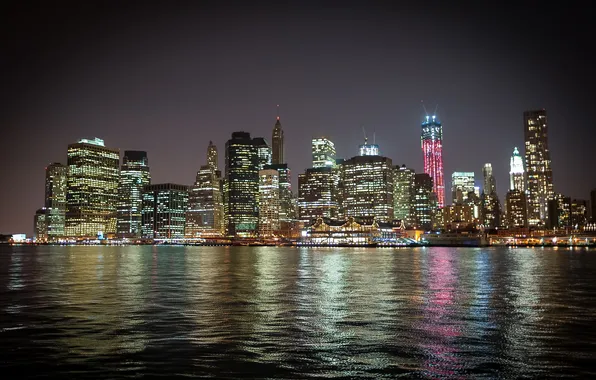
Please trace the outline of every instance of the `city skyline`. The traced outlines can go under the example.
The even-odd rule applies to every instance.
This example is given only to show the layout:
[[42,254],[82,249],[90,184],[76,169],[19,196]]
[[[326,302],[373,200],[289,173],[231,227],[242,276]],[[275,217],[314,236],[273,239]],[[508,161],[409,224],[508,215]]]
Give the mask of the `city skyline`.
[[[555,193],[586,200],[595,186],[595,169],[586,158],[590,140],[579,138],[591,134],[587,88],[592,77],[577,57],[586,54],[572,44],[563,43],[573,30],[554,39],[559,31],[552,8],[540,8],[550,22],[540,36],[522,25],[521,18],[512,20],[497,11],[475,38],[464,34],[475,30],[473,18],[487,11],[471,7],[469,16],[457,16],[455,11],[443,12],[444,30],[432,26],[425,35],[417,22],[428,9],[418,8],[401,12],[396,8],[357,7],[342,9],[287,12],[283,9],[248,9],[249,19],[224,7],[210,6],[203,13],[223,24],[204,19],[199,6],[186,13],[173,7],[146,38],[150,17],[163,8],[152,4],[141,12],[131,5],[114,12],[82,6],[64,13],[92,18],[84,27],[49,11],[73,30],[52,30],[44,38],[34,32],[20,33],[23,28],[44,20],[45,9],[34,10],[31,18],[22,6],[14,5],[7,64],[6,113],[4,138],[11,143],[2,152],[5,164],[2,174],[12,185],[3,187],[0,233],[32,232],[31,216],[43,203],[43,168],[52,162],[66,163],[65,147],[83,137],[101,137],[110,148],[148,151],[153,182],[191,184],[204,160],[205,148],[211,139],[220,151],[219,168],[224,168],[221,151],[232,132],[242,130],[269,140],[275,120],[277,103],[285,137],[285,160],[293,171],[292,184],[296,194],[298,174],[311,166],[311,137],[329,135],[341,159],[355,157],[362,140],[362,125],[375,134],[382,155],[421,174],[420,123],[424,116],[419,100],[432,107],[438,104],[437,114],[443,125],[444,172],[447,179],[453,171],[481,172],[484,163],[492,163],[500,201],[504,201],[509,181],[509,160],[513,147],[523,148],[523,111],[545,108],[548,112],[549,140]],[[514,38],[496,24],[505,18],[514,23],[513,31],[522,31],[519,44],[507,45]],[[577,70],[561,70],[561,63],[572,59]],[[228,64],[233,56],[245,58],[242,65]],[[133,14],[139,17],[130,30],[125,28]],[[111,21],[109,29],[101,34],[104,17]],[[436,21],[444,8],[428,14]],[[565,10],[559,16],[569,21],[572,12]],[[393,26],[393,19],[403,20],[403,27]],[[24,151],[28,160],[13,159]],[[461,27],[455,25],[459,17],[466,17]],[[218,42],[227,42],[228,49],[220,49]],[[403,28],[411,33],[402,39]],[[529,47],[521,42],[537,42]],[[435,53],[442,57],[431,62]]]

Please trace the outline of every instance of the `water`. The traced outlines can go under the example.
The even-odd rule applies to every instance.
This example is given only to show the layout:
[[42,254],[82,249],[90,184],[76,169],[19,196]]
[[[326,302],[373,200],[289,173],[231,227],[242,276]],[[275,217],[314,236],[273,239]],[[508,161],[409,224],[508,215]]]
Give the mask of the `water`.
[[568,249],[446,248],[380,249],[261,247],[167,247],[141,246],[119,247],[5,247],[0,247],[0,372],[3,378],[53,377],[58,378],[131,378],[135,377],[298,378],[507,378],[596,377],[593,361],[596,357],[596,250]]

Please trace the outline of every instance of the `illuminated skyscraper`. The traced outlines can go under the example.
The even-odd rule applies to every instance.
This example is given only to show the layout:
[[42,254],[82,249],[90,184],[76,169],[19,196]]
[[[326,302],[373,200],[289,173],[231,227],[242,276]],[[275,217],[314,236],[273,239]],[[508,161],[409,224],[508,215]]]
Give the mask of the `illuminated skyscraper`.
[[285,163],[284,160],[284,133],[280,122],[280,118],[278,114],[272,135],[272,164],[281,164]]
[[362,156],[379,156],[379,145],[374,143],[373,144],[369,144],[366,137],[365,136],[365,140],[364,144],[360,145],[359,148],[359,155]]
[[403,220],[406,226],[410,226],[412,223],[412,217],[411,213],[414,188],[414,182],[415,174],[414,170],[406,168],[404,164],[400,167],[396,167],[394,173],[394,219]]
[[484,185],[481,197],[482,211],[482,224],[487,228],[494,229],[500,226],[501,208],[496,189],[496,182],[492,172],[492,166],[490,163],[486,163],[483,168],[484,181],[483,182]]
[[526,195],[523,191],[516,189],[512,189],[507,192],[506,199],[506,205],[507,227],[511,229],[518,228],[525,228],[528,226],[527,219],[527,206]]
[[510,162],[510,190],[518,190],[524,193],[525,189],[525,179],[524,170],[523,159],[520,154],[517,147],[515,147]]
[[43,243],[48,242],[48,208],[44,207],[37,210],[35,214],[34,221],[34,239],[36,243]]
[[277,170],[273,169],[265,169],[259,171],[259,237],[271,237],[277,234],[280,229],[280,197],[279,174]]
[[336,152],[334,144],[332,141],[325,137],[317,137],[312,139],[312,162],[313,168],[324,167],[334,167],[336,158]]
[[436,208],[436,197],[433,190],[433,181],[431,176],[426,173],[417,173],[414,178],[414,190],[412,195],[411,212],[413,220],[413,226],[418,229],[431,230]]
[[142,234],[142,222],[141,218],[142,206],[142,195],[144,187],[150,184],[151,180],[146,151],[125,151],[120,173],[119,194],[119,198],[117,210],[117,236],[123,238],[140,238]]
[[164,184],[159,184],[145,185],[143,193],[142,220],[142,237],[146,239],[183,239],[185,230],[186,214],[188,206],[188,190],[187,186],[175,184],[168,183]]
[[218,168],[218,154],[216,145],[214,145],[212,141],[209,141],[209,143],[207,151],[207,164],[213,168],[215,170],[219,169]]
[[552,229],[571,229],[571,201],[570,197],[566,197],[560,193],[558,194],[554,194],[552,199],[549,198],[547,208],[548,212],[548,216],[546,220],[546,227]]
[[46,225],[47,229],[46,233],[48,241],[53,242],[57,241],[65,235],[65,224],[66,200],[68,167],[60,163],[52,163],[46,167],[45,188],[45,199]]
[[252,237],[256,236],[258,232],[258,220],[259,160],[257,145],[248,132],[234,132],[231,139],[226,142],[226,162],[225,201],[224,206],[226,218],[226,233],[231,236]]
[[289,237],[294,224],[296,220],[296,205],[291,185],[291,170],[289,169],[287,164],[273,164],[264,166],[264,169],[272,169],[277,171],[279,176],[278,178],[279,184],[279,201],[280,205],[279,212],[279,223],[280,225],[279,234],[283,236]]
[[267,165],[271,165],[272,161],[272,149],[264,138],[260,137],[256,137],[252,139],[257,149],[258,159],[259,163],[258,164],[259,170],[263,169]]
[[470,192],[475,192],[475,176],[474,172],[454,172],[452,175],[452,204],[465,203],[467,200]]
[[524,114],[525,156],[526,160],[528,200],[528,221],[530,226],[543,226],[548,216],[548,201],[554,197],[553,182],[550,153],[548,147],[548,139],[547,116],[545,110],[525,111]]
[[221,189],[220,184],[219,171],[210,164],[201,166],[197,173],[194,185],[189,190],[188,209],[186,213],[185,238],[217,237],[222,236],[224,232],[223,205]]
[[380,221],[390,221],[394,219],[393,180],[393,167],[391,159],[376,155],[364,155],[355,157],[343,161],[341,173],[342,176],[341,181],[343,185],[343,194],[342,196],[344,217],[361,217],[365,218],[374,217]]
[[119,166],[119,150],[105,147],[103,140],[96,138],[92,140],[82,139],[76,143],[68,145],[68,154],[67,207],[65,223],[65,236],[78,239],[95,238],[102,236],[115,235],[116,231],[119,178],[120,171]]
[[333,219],[337,217],[338,206],[337,201],[334,196],[334,187],[337,181],[336,176],[336,171],[330,167],[318,167],[307,169],[304,174],[300,174],[298,178],[298,198],[299,220],[307,225],[318,218],[328,218]]
[[445,204],[444,189],[442,146],[442,125],[435,115],[431,117],[428,115],[422,125],[421,143],[424,156],[424,172],[430,175],[433,181],[433,190],[436,195],[438,208],[442,208]]
[[570,204],[570,224],[572,229],[577,230],[583,228],[587,224],[588,220],[588,202],[585,200],[573,199]]

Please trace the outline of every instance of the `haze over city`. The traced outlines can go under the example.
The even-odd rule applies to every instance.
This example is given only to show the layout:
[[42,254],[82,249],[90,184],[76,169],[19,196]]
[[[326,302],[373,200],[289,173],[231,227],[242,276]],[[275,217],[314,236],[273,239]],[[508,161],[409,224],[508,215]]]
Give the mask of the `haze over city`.
[[348,158],[357,155],[357,146],[363,142],[362,125],[370,138],[374,134],[382,155],[421,172],[420,125],[424,115],[422,100],[431,114],[436,109],[442,123],[446,188],[453,171],[475,171],[478,185],[484,163],[492,163],[500,198],[508,189],[509,160],[514,146],[523,151],[523,111],[544,108],[548,111],[549,137],[555,191],[584,200],[596,185],[596,170],[592,162],[593,129],[591,122],[594,76],[589,59],[588,9],[527,5],[509,9],[468,4],[453,7],[430,2],[427,6],[392,6],[385,4],[329,3],[327,7],[296,4],[284,6],[207,3],[170,6],[163,3],[117,5],[106,2],[30,6],[14,2],[4,14],[3,105],[2,194],[0,232],[33,232],[32,216],[43,201],[45,165],[52,162],[66,162],[66,146],[83,137],[100,137],[112,148],[147,151],[153,181],[190,184],[206,160],[205,152],[210,139],[217,145],[222,168],[224,145],[234,131],[246,131],[270,141],[278,104],[286,138],[286,160],[292,172],[295,193],[297,175],[311,164],[310,138],[325,134],[335,142],[338,157]]

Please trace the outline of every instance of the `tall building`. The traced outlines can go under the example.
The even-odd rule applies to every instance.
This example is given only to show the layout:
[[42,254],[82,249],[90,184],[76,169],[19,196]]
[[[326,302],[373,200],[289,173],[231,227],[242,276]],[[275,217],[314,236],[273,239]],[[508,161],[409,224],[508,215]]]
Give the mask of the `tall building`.
[[483,174],[484,178],[483,183],[484,184],[481,197],[482,211],[482,224],[487,228],[494,229],[500,227],[501,208],[496,189],[496,182],[492,172],[492,166],[490,163],[486,163],[483,168]]
[[71,238],[84,239],[115,235],[116,231],[119,178],[119,150],[105,147],[103,140],[96,138],[92,140],[82,139],[76,143],[68,145],[68,152],[67,207],[65,223],[65,235]]
[[414,189],[412,203],[411,202],[412,210],[413,226],[418,229],[430,230],[432,228],[437,202],[433,189],[434,187],[432,177],[426,173],[417,173],[414,177]]
[[406,226],[410,226],[412,223],[412,217],[411,212],[414,187],[415,171],[407,168],[403,165],[400,167],[396,167],[394,173],[394,218],[398,220],[402,220]]
[[369,144],[367,140],[367,138],[365,138],[365,140],[364,144],[360,145],[359,148],[359,155],[362,156],[380,156],[379,145],[374,143],[373,144]]
[[505,202],[506,206],[507,226],[509,229],[524,228],[528,227],[527,214],[527,206],[526,193],[518,189],[512,189],[507,192]]
[[119,197],[117,209],[117,233],[118,237],[131,239],[140,238],[142,234],[142,223],[141,216],[143,199],[142,195],[144,187],[150,184],[151,180],[147,154],[145,151],[129,151],[124,152],[123,162],[120,170]]
[[207,164],[215,170],[217,170],[218,166],[218,154],[216,145],[214,145],[212,141],[209,141],[209,143],[207,151]]
[[277,170],[273,169],[264,169],[259,171],[259,237],[272,237],[276,235],[280,229],[280,197],[279,174]]
[[257,149],[258,161],[258,167],[260,171],[262,169],[266,166],[272,164],[272,149],[264,138],[260,137],[253,138],[253,142]]
[[524,114],[525,157],[526,161],[528,201],[528,221],[531,226],[543,226],[548,216],[548,201],[554,198],[553,181],[550,153],[548,147],[548,137],[547,116],[545,110],[525,111]]
[[35,214],[34,221],[34,239],[36,243],[44,243],[49,241],[48,236],[48,208],[44,207],[37,210]]
[[231,139],[226,142],[226,177],[225,186],[226,190],[224,208],[226,216],[226,233],[231,236],[250,237],[256,236],[258,232],[258,220],[259,160],[257,145],[248,132],[234,132]]
[[431,117],[427,116],[422,125],[421,143],[424,156],[424,172],[430,175],[433,181],[433,190],[436,195],[438,207],[441,208],[445,205],[443,169],[442,146],[442,125],[435,115]]
[[185,238],[219,237],[223,235],[224,231],[223,206],[223,202],[219,175],[219,171],[211,164],[201,166],[197,173],[194,185],[190,187],[188,199],[188,209],[186,213]]
[[312,164],[313,168],[324,167],[334,167],[336,158],[336,152],[334,144],[331,140],[326,137],[316,137],[312,139]]
[[287,164],[274,164],[270,165],[266,165],[263,169],[270,169],[278,171],[279,191],[279,204],[280,202],[279,217],[280,225],[279,234],[285,237],[289,237],[291,235],[294,224],[296,220],[297,212],[297,206],[291,185],[291,170],[289,169]]
[[394,219],[393,180],[393,170],[392,159],[376,155],[361,155],[343,161],[341,173],[343,186],[343,206],[344,218],[357,217],[366,218],[373,217],[380,221],[390,221]]
[[525,179],[523,159],[520,154],[517,147],[515,147],[510,162],[510,190],[518,190],[524,193],[525,189]]
[[60,163],[52,163],[46,167],[45,178],[45,200],[44,205],[46,217],[45,225],[47,229],[45,233],[47,236],[47,241],[54,242],[64,237],[65,233],[66,196],[67,188],[68,167]]
[[573,199],[570,204],[570,224],[571,228],[576,230],[582,228],[587,225],[588,219],[588,201],[584,200]]
[[452,204],[460,203],[464,203],[468,199],[468,195],[470,192],[474,192],[475,182],[475,176],[474,172],[454,172],[452,175]]
[[280,118],[278,114],[272,134],[272,164],[281,164],[285,163],[284,158],[284,133],[280,122]]
[[338,205],[335,197],[334,186],[337,184],[336,173],[332,167],[317,167],[307,169],[304,174],[300,174],[298,178],[298,198],[299,218],[301,222],[308,224],[318,218],[328,218],[333,219],[337,218]]
[[548,217],[546,221],[546,227],[550,229],[571,229],[571,201],[570,197],[566,197],[561,194],[554,194],[552,199],[549,200],[547,206],[548,213]]
[[186,212],[188,204],[188,188],[184,185],[167,183],[163,184],[157,184],[145,185],[143,193],[142,224],[142,237],[146,239],[183,239],[184,235],[186,218]]

